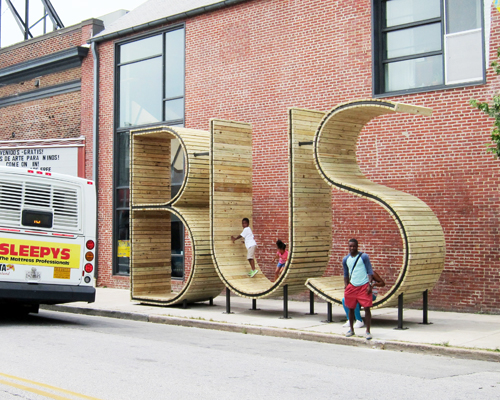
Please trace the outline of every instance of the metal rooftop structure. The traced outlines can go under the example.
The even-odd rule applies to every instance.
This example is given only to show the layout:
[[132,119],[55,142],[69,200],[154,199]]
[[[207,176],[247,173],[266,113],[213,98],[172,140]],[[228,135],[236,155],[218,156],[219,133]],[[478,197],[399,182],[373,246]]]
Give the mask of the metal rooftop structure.
[[[11,0],[5,0],[7,7],[11,12],[19,28],[23,34],[25,40],[33,38],[32,29],[39,24],[43,22],[43,34],[47,33],[47,18],[49,18],[53,26],[53,30],[65,28],[62,22],[50,0],[40,0],[43,6],[43,15],[30,25],[30,0],[24,0],[25,4],[24,11],[24,18],[15,6]],[[0,17],[0,48],[1,46],[1,19]],[[2,9],[1,11],[2,4],[0,0],[0,15],[2,15]]]

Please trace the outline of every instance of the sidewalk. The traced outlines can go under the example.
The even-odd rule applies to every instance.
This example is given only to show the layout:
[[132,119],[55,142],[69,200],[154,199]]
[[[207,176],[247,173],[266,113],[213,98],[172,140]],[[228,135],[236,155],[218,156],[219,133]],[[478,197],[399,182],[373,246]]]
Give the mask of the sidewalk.
[[[373,340],[367,342],[363,337],[345,338],[346,329],[341,327],[346,320],[341,306],[333,306],[333,323],[323,323],[327,318],[327,303],[315,302],[315,311],[318,315],[306,315],[309,311],[309,302],[288,301],[289,319],[280,319],[283,315],[283,301],[272,299],[257,300],[257,310],[251,310],[252,300],[231,295],[231,314],[225,314],[225,296],[220,296],[214,299],[214,305],[210,307],[209,302],[190,304],[186,310],[181,307],[161,307],[142,305],[130,299],[130,290],[120,289],[97,288],[96,303],[74,303],[52,306],[41,306],[42,309],[83,314],[195,327],[262,335],[292,338],[380,349],[415,352],[500,362],[500,315],[490,315],[429,311],[428,318],[431,325],[422,325],[422,310],[404,309],[404,326],[407,330],[394,330],[397,325],[397,308],[386,308],[372,311],[373,318],[372,329]],[[366,329],[356,329],[356,334],[361,336]]]

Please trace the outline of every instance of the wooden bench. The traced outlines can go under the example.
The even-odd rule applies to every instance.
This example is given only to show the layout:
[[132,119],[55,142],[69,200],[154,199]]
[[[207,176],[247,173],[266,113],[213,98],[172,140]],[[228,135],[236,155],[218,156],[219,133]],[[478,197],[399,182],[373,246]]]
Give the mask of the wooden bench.
[[[404,249],[403,261],[400,272],[393,286],[383,295],[374,301],[374,308],[394,306],[399,306],[402,316],[402,304],[417,301],[435,286],[443,270],[445,254],[445,241],[442,228],[435,214],[423,201],[412,195],[372,182],[365,177],[358,166],[356,156],[357,139],[364,126],[372,119],[382,115],[400,112],[421,115],[430,115],[430,109],[381,100],[364,100],[342,104],[325,114],[318,126],[314,140],[314,155],[316,166],[324,180],[334,188],[368,199],[380,205],[393,217],[400,231]],[[310,290],[328,302],[340,304],[343,297],[343,277],[309,278],[306,285]]]
[[[210,300],[220,294],[224,287],[217,275],[213,264],[209,233],[209,131],[158,126],[150,128],[131,131],[130,143],[131,231],[131,298],[145,304],[164,305],[186,304],[193,302]],[[171,214],[176,215],[183,223],[189,235],[192,245],[192,260],[191,271],[181,290],[177,292],[172,291],[171,282]],[[172,199],[171,192],[171,142],[178,138],[185,156],[185,175],[181,188]]]

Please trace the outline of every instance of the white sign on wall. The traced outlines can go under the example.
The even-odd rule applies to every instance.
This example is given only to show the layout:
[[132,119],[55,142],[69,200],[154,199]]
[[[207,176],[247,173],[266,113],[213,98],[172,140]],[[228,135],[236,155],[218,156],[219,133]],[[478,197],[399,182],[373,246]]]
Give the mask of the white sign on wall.
[[78,147],[48,147],[10,148],[0,147],[0,166],[7,166],[37,170],[48,172],[52,172],[78,176]]

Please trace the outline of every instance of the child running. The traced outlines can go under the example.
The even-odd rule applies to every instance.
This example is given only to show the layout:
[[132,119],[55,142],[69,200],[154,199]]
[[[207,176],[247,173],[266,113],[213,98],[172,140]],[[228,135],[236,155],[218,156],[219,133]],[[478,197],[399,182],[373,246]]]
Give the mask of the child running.
[[247,249],[247,258],[250,264],[251,270],[248,274],[250,277],[254,277],[259,271],[258,269],[255,269],[255,262],[254,260],[255,256],[255,252],[257,245],[252,231],[249,225],[249,218],[243,218],[242,223],[243,230],[241,234],[236,237],[231,236],[233,243],[240,238],[244,238],[245,242],[245,245]]
[[273,260],[274,263],[278,259],[278,263],[275,271],[275,275],[274,282],[276,282],[281,273],[282,272],[288,258],[288,254],[289,254],[288,250],[286,250],[286,244],[284,244],[279,238],[276,243],[278,250],[275,257]]

